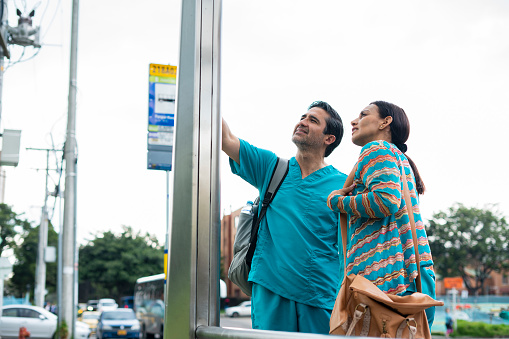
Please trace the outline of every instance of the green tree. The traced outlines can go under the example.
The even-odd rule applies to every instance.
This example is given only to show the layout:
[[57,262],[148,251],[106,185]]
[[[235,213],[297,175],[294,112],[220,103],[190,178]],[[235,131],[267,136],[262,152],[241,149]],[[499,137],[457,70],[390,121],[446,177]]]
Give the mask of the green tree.
[[[14,254],[16,258],[16,262],[13,266],[13,276],[11,279],[11,285],[17,297],[21,297],[25,292],[30,291],[32,296],[35,282],[36,262],[38,250],[39,238],[39,227],[26,229],[21,235],[23,239],[19,246],[14,248]],[[57,276],[57,263],[46,263],[46,287],[48,294],[52,294],[56,292]],[[58,235],[55,231],[52,224],[48,222],[48,246],[53,246],[57,247],[58,243]]]
[[483,291],[484,283],[493,271],[498,272],[509,268],[509,253],[508,249],[509,231],[506,219],[496,210],[494,205],[490,205],[483,209],[466,207],[461,204],[455,204],[446,211],[435,213],[429,222],[428,233],[430,244],[436,271],[444,277],[461,276],[470,294],[477,294]]
[[[26,231],[32,227],[28,221],[20,219],[18,214],[13,211],[9,205],[0,202],[0,256],[2,255],[3,251],[10,248],[14,248],[16,244],[15,240],[18,233]],[[19,230],[15,229],[20,226]]]
[[155,237],[148,234],[134,233],[131,227],[123,226],[123,234],[117,235],[109,231],[99,234],[88,244],[80,248],[79,257],[79,284],[89,284],[94,291],[91,299],[111,297],[117,300],[121,297],[134,294],[134,285],[137,279],[144,276],[164,273],[164,250]]

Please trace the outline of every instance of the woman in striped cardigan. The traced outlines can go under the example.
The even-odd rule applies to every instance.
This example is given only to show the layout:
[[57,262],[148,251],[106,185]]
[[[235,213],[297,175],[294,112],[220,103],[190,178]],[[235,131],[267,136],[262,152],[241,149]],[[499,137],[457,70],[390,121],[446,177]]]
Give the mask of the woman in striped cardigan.
[[[419,194],[424,194],[425,186],[413,161],[405,155],[410,128],[409,122],[404,110],[393,104],[382,101],[375,101],[362,110],[358,117],[352,121],[352,140],[354,144],[362,147],[354,177],[354,185],[332,192],[327,201],[329,207],[335,211],[348,214],[348,222],[346,270],[347,274],[360,274],[372,282],[387,294],[408,295],[416,291],[415,279],[418,275],[410,222],[403,195],[402,177],[406,178],[412,202],[420,257],[422,292],[435,298],[435,277],[429,243],[419,209]],[[435,312],[434,307],[426,311],[430,328],[433,321]]]

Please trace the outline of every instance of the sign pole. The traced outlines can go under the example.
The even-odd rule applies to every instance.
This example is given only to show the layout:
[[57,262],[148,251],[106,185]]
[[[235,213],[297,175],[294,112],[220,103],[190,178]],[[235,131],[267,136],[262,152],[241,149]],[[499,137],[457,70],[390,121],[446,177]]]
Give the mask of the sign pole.
[[3,306],[4,283],[4,279],[6,279],[12,272],[12,265],[8,259],[4,257],[0,257],[0,321],[1,321]]

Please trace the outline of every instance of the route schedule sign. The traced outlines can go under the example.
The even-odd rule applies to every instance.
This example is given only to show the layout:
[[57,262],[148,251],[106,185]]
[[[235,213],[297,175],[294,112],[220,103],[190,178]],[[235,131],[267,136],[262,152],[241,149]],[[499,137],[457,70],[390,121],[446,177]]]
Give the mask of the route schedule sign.
[[175,112],[176,88],[176,82],[177,66],[158,64],[149,64],[149,99],[148,122],[147,147],[147,169],[171,170],[172,164],[172,159]]

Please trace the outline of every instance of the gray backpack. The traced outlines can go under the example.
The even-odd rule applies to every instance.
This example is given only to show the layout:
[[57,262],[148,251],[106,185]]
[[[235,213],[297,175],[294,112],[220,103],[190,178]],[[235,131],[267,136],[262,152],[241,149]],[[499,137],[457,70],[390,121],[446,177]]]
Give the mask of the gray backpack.
[[256,247],[259,225],[260,221],[264,216],[268,207],[282,183],[288,172],[289,162],[287,159],[278,158],[277,162],[264,197],[259,215],[258,213],[260,197],[257,197],[254,203],[248,203],[242,210],[240,214],[233,249],[234,255],[228,271],[228,278],[239,287],[246,295],[251,296],[252,292],[251,283],[247,281],[251,265],[251,261]]

